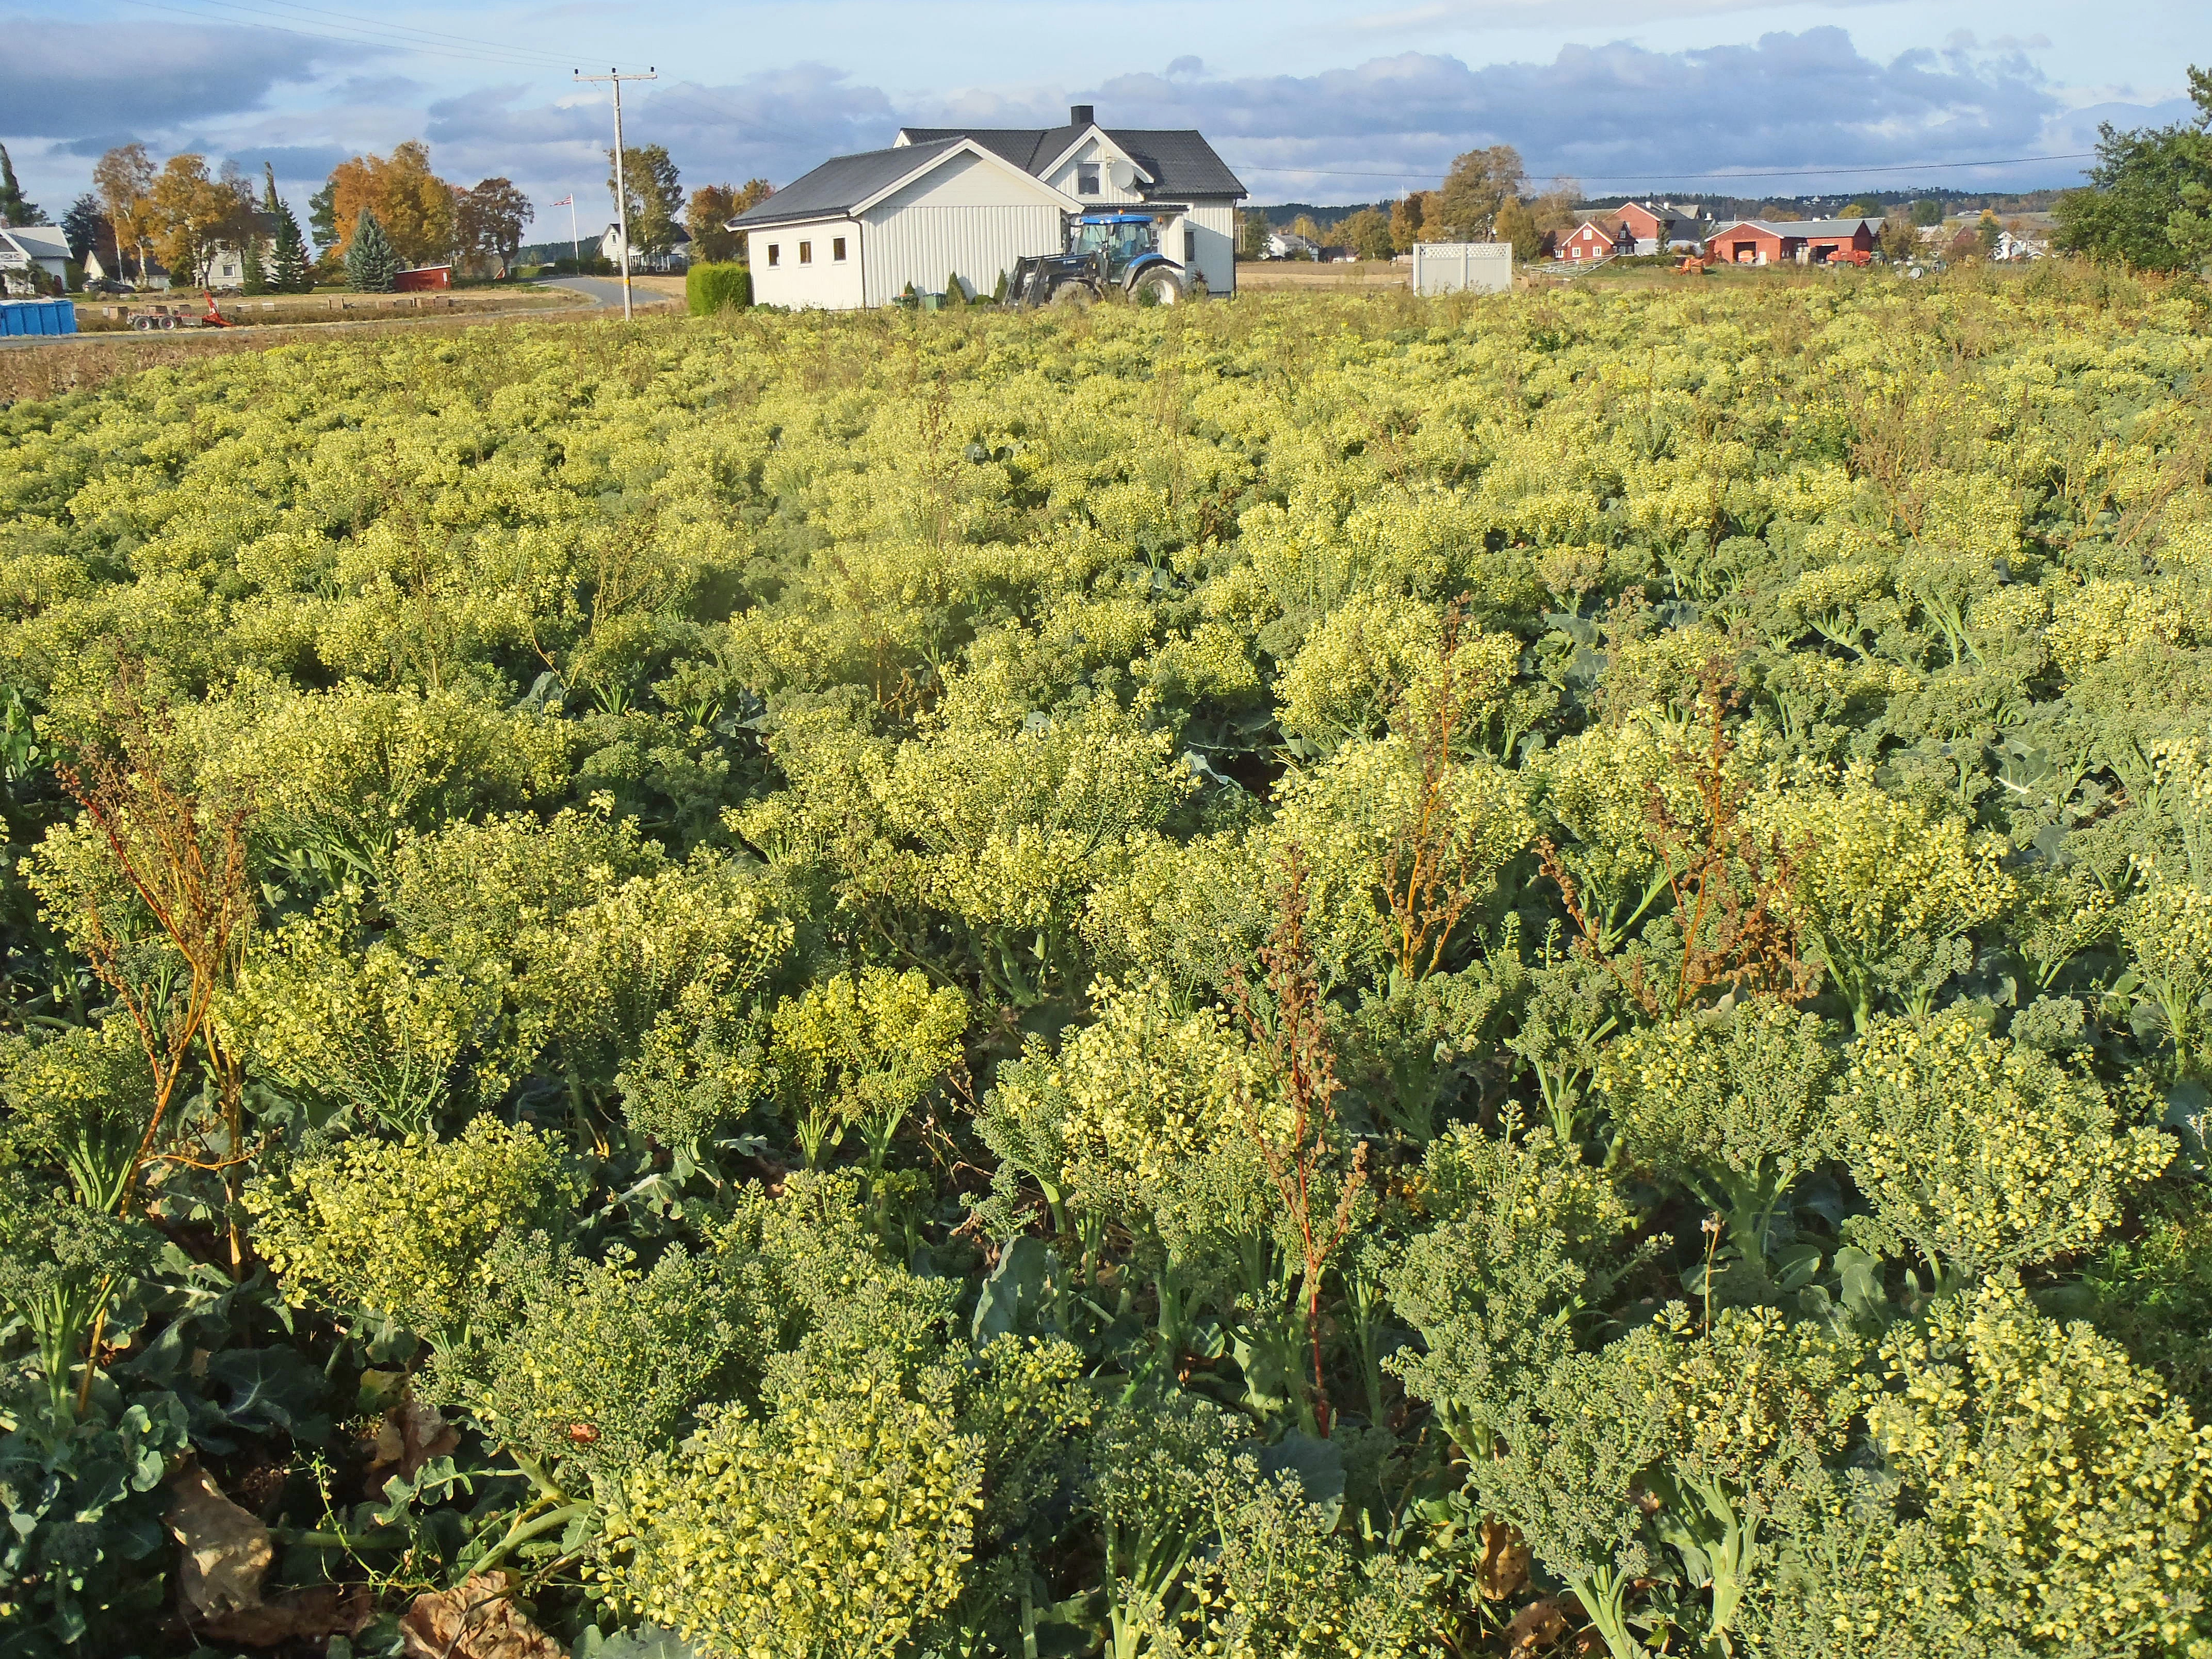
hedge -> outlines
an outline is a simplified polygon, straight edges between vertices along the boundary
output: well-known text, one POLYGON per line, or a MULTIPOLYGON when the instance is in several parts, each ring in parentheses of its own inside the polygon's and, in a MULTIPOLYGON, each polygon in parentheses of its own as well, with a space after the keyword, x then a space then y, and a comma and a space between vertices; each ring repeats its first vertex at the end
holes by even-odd
POLYGON ((742 308, 752 303, 750 268, 740 262, 697 263, 690 267, 686 279, 686 297, 690 313, 694 316, 708 316, 725 308, 742 308))

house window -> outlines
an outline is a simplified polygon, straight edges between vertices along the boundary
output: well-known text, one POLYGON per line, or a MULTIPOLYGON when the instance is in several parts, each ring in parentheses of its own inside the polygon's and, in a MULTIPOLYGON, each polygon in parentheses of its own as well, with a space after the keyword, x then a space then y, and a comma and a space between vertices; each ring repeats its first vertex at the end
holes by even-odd
POLYGON ((1100 168, 1097 163, 1082 163, 1077 167, 1077 194, 1080 196, 1095 196, 1100 193, 1100 168))
POLYGON ((1194 264, 1197 260, 1197 240, 1194 229, 1187 227, 1182 233, 1182 259, 1186 266, 1194 264))
POLYGON ((832 262, 842 263, 847 261, 847 239, 840 237, 832 240, 832 262))
POLYGON ((802 264, 811 264, 812 258, 812 246, 811 241, 803 240, 799 243, 799 263, 802 264))
POLYGON ((769 244, 767 248, 768 264, 771 268, 780 265, 780 244, 769 244))

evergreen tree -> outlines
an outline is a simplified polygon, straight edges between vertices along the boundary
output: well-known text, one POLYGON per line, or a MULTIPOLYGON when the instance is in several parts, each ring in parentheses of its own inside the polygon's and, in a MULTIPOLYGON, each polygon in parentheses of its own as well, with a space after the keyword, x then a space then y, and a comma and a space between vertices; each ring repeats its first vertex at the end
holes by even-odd
POLYGON ((392 291, 399 267, 398 256, 374 212, 363 210, 343 259, 349 289, 358 293, 384 293, 392 291))
POLYGON ((37 205, 24 199, 4 143, 0 145, 0 224, 27 226, 43 223, 43 214, 37 205))
POLYGON ((336 182, 334 178, 308 198, 311 210, 310 228, 319 249, 327 249, 335 246, 342 240, 336 220, 336 182))
POLYGON ((250 234, 244 243, 241 262, 241 292, 250 295, 266 294, 270 289, 267 269, 262 256, 260 237, 250 234))
POLYGON ((271 167, 264 164, 264 192, 262 212, 272 221, 271 233, 273 240, 267 268, 268 286, 275 292, 305 293, 312 287, 310 263, 301 227, 288 203, 277 192, 271 167))

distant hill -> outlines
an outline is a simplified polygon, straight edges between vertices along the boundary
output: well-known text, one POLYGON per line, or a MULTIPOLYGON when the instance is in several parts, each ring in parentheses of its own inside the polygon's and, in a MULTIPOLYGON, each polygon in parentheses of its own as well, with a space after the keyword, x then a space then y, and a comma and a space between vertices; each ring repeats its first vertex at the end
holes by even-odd
MULTIPOLYGON (((1632 201, 1665 201, 1681 208, 1701 207, 1708 216, 1724 218, 1770 216, 1778 209, 1804 218, 1833 217, 1852 204, 1864 202, 1886 210, 1910 207, 1913 203, 1931 199, 1938 203, 1945 217, 1978 212, 1986 206, 2001 215, 2047 211, 2061 192, 2055 188, 2021 192, 1992 192, 1939 188, 1918 188, 1784 197, 1739 197, 1714 194, 1615 194, 1586 197, 1579 204, 1583 210, 1607 210, 1632 201)), ((1371 205, 1388 212, 1391 200, 1334 205, 1298 203, 1254 205, 1246 210, 1263 215, 1273 228, 1286 228, 1301 215, 1310 215, 1325 228, 1371 205)))

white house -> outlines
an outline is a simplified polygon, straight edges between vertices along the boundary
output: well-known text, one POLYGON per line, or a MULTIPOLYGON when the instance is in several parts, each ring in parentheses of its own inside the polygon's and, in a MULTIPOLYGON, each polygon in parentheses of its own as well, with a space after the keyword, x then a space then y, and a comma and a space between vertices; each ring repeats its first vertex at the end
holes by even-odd
POLYGON ((1233 292, 1236 205, 1248 192, 1197 131, 1109 130, 1097 125, 1090 106, 1074 106, 1066 125, 1047 129, 902 129, 891 149, 832 159, 730 222, 744 236, 756 302, 795 307, 854 308, 890 304, 910 284, 919 292, 937 292, 951 275, 970 293, 990 293, 1022 257, 1060 252, 1065 216, 1091 209, 1147 210, 1158 225, 1160 249, 1218 295, 1233 292))
POLYGON ((85 264, 85 275, 88 283, 106 282, 163 291, 170 286, 170 276, 165 265, 149 258, 142 275, 138 268, 137 249, 129 247, 112 253, 112 260, 96 246, 88 249, 85 264))
POLYGON ((51 226, 23 227, 0 224, 0 289, 9 292, 31 290, 30 273, 34 270, 58 282, 65 280, 70 254, 65 235, 59 228, 51 226))
MULTIPOLYGON (((630 265, 633 271, 684 270, 689 265, 690 234, 682 225, 673 226, 673 246, 668 252, 655 254, 633 247, 630 265)), ((599 240, 599 256, 611 264, 620 264, 623 242, 620 223, 610 223, 599 240)))

